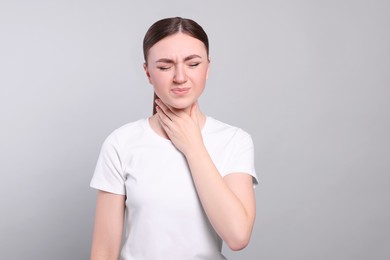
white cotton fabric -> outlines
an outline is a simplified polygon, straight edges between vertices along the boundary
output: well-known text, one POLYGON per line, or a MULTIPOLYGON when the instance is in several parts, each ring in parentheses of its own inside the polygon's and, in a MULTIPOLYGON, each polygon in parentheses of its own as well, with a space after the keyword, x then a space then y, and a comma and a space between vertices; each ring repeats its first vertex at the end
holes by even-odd
MULTIPOLYGON (((126 195, 125 238, 120 259, 125 260, 150 260, 159 259, 182 260, 193 259, 212 260, 227 259, 221 254, 222 241, 210 224, 199 201, 185 157, 175 147, 170 141, 158 135, 150 126, 148 119, 142 119, 122 126, 109 135, 103 144, 94 175, 90 184, 93 188, 117 194, 126 195)), ((226 124, 207 116, 202 132, 204 143, 213 161, 222 177, 230 173, 239 172, 246 173, 253 176, 254 184, 258 183, 255 171, 253 143, 250 135, 240 129, 226 124)))

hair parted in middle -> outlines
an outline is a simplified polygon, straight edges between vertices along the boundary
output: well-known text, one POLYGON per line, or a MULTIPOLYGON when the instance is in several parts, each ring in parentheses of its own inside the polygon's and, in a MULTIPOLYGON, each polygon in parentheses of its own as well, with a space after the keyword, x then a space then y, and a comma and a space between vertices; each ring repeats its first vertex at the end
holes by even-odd
POLYGON ((146 65, 147 63, 148 53, 151 47, 158 42, 163 39, 167 37, 180 32, 188 35, 202 41, 205 46, 207 52, 207 56, 209 56, 209 43, 207 34, 199 24, 192 20, 187 18, 177 17, 170 18, 165 18, 160 20, 156 22, 150 27, 145 35, 143 42, 143 52, 146 65))
MULTIPOLYGON (((143 53, 146 67, 148 65, 147 61, 150 48, 158 42, 163 39, 169 36, 173 35, 177 33, 181 33, 186 34, 201 41, 205 46, 207 54, 207 58, 209 58, 209 43, 207 34, 199 24, 192 20, 187 18, 177 17, 170 18, 165 18, 158 21, 153 24, 148 30, 145 35, 143 42, 143 53)), ((153 109, 153 114, 157 113, 154 101, 158 98, 154 92, 153 109)))

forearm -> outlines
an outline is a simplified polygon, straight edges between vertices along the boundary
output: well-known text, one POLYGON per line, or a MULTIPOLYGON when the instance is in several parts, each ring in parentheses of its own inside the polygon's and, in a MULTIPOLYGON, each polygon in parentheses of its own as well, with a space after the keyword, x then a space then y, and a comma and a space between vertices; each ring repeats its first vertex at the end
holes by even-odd
POLYGON ((89 259, 94 260, 118 260, 118 257, 117 256, 107 255, 103 254, 103 255, 96 253, 95 254, 91 254, 91 258, 89 259))
POLYGON ((185 156, 189 165, 190 169, 197 192, 205 212, 210 222, 220 237, 228 244, 231 249, 236 250, 242 249, 248 243, 252 229, 254 220, 255 210, 254 196, 252 186, 252 178, 246 174, 230 174, 223 179, 219 173, 208 153, 204 145, 199 122, 198 116, 202 116, 196 103, 193 104, 189 115, 184 111, 177 110, 173 111, 162 102, 158 100, 157 118, 161 126, 171 141, 185 156))
POLYGON ((228 245, 231 249, 236 250, 242 249, 248 243, 252 230, 254 219, 254 215, 249 213, 240 200, 229 187, 221 176, 204 146, 198 148, 187 152, 186 156, 199 197, 206 214, 210 222, 218 234, 228 245))

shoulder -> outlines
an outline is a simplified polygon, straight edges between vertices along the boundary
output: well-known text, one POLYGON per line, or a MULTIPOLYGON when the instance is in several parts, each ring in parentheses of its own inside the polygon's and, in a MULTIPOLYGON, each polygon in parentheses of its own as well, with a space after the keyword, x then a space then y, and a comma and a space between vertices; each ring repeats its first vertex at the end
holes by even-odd
POLYGON ((145 119, 140 119, 136 121, 128 123, 114 130, 114 131, 110 134, 115 135, 120 138, 127 138, 141 133, 144 131, 146 122, 147 119, 143 118, 145 119))
POLYGON ((216 137, 219 136, 219 137, 235 139, 251 139, 251 138, 250 134, 241 128, 236 126, 231 125, 220 121, 214 118, 208 116, 207 119, 207 123, 205 131, 205 134, 216 137))
POLYGON ((104 142, 107 145, 109 145, 117 147, 117 148, 135 140, 137 140, 144 134, 145 130, 146 119, 139 119, 139 120, 132 122, 126 124, 113 130, 106 138, 104 142))
POLYGON ((223 177, 231 173, 238 172, 247 173, 255 178, 255 183, 257 183, 256 175, 254 165, 254 145, 250 134, 239 127, 234 126, 209 117, 207 119, 204 136, 205 144, 215 164, 223 177))

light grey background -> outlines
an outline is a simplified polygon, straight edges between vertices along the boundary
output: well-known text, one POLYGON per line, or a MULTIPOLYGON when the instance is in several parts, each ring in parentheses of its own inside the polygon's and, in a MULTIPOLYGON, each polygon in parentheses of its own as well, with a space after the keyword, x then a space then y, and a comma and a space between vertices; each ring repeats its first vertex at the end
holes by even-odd
POLYGON ((390 1, 143 1, 61 0, 21 1, 1 0, 0 5, 0 175, 0 259, 88 259, 90 248, 96 192, 88 186, 102 142, 112 130, 126 123, 151 115, 152 90, 142 71, 142 39, 148 27, 157 19, 177 15, 195 19, 206 29, 211 41, 212 73, 201 101, 204 112, 218 119, 241 127, 252 134, 256 149, 256 164, 261 183, 256 190, 258 213, 251 243, 246 250, 239 252, 224 251, 230 259, 255 259, 278 260, 295 259, 390 260, 390 115, 390 1))

